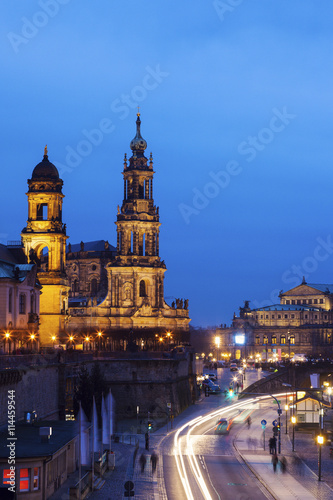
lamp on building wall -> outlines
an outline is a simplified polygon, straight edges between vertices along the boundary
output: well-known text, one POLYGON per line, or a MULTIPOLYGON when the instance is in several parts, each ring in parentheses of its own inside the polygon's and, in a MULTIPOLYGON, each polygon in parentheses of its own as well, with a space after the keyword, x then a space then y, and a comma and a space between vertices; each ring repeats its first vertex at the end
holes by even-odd
POLYGON ((54 345, 56 340, 56 336, 54 335, 52 335, 51 339, 52 339, 53 344, 53 348, 54 350, 54 345))

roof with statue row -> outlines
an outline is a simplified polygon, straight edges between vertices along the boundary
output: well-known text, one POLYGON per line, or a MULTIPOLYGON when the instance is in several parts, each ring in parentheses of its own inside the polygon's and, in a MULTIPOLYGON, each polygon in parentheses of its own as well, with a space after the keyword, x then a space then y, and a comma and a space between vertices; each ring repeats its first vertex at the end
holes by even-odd
POLYGON ((321 311, 321 309, 319 308, 312 307, 305 305, 294 305, 274 304, 276 305, 272 305, 258 308, 250 310, 253 312, 256 311, 321 311))

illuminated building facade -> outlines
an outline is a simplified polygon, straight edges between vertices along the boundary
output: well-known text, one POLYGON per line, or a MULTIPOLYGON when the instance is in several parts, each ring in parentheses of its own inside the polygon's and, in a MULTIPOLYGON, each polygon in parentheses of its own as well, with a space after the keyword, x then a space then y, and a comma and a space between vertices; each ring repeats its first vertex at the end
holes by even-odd
POLYGON ((37 267, 33 264, 27 264, 27 260, 19 242, 13 242, 7 246, 0 244, 0 327, 1 331, 0 342, 0 352, 5 353, 11 353, 20 350, 39 350, 39 337, 38 333, 39 319, 39 311, 40 291, 41 287, 37 278, 37 267))
POLYGON ((245 301, 245 306, 241 307, 239 316, 234 316, 231 328, 220 328, 215 332, 221 335, 224 349, 234 352, 236 356, 260 356, 263 360, 288 358, 296 354, 331 356, 333 352, 332 336, 333 332, 333 285, 327 284, 309 284, 303 279, 302 283, 288 291, 280 293, 280 304, 253 309, 249 308, 249 301, 245 301))
POLYGON ((66 230, 66 225, 62 223, 62 204, 64 196, 62 192, 63 182, 60 178, 57 168, 49 161, 46 146, 43 159, 34 169, 31 177, 28 181, 28 215, 27 226, 22 230, 21 239, 29 263, 35 263, 38 267, 38 277, 42 287, 42 295, 40 303, 40 340, 43 345, 52 345, 52 334, 58 336, 60 331, 64 331, 66 314, 68 310, 68 293, 69 289, 65 269, 66 230))

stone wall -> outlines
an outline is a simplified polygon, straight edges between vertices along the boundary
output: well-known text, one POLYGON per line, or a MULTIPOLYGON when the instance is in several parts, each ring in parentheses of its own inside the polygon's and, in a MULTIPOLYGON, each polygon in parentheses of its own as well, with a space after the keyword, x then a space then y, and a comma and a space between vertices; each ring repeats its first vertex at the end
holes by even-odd
POLYGON ((24 419, 24 412, 29 411, 37 411, 37 418, 50 419, 58 419, 58 395, 59 391, 58 376, 58 368, 55 364, 51 366, 42 366, 40 367, 34 366, 23 368, 15 368, 8 370, 0 370, 0 426, 8 424, 7 409, 7 398, 9 390, 15 390, 16 416, 16 421, 24 419))

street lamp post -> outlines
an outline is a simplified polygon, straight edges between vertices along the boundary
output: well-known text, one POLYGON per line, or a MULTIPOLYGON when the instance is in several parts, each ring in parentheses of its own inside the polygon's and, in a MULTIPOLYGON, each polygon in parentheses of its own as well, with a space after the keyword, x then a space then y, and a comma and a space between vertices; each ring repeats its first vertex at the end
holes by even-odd
POLYGON ((101 340, 102 332, 99 331, 98 333, 99 343, 99 352, 101 349, 101 340))
POLYGON ((292 450, 294 453, 295 449, 294 445, 295 443, 295 430, 296 418, 297 417, 293 416, 291 417, 291 421, 293 425, 293 429, 292 444, 292 450))
POLYGON ((324 437, 322 435, 318 435, 317 438, 317 442, 319 446, 318 453, 318 481, 321 481, 321 447, 324 441, 324 437))
POLYGON ((288 404, 285 404, 286 420, 286 427, 285 434, 287 434, 287 430, 288 414, 288 408, 289 410, 288 404))

